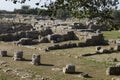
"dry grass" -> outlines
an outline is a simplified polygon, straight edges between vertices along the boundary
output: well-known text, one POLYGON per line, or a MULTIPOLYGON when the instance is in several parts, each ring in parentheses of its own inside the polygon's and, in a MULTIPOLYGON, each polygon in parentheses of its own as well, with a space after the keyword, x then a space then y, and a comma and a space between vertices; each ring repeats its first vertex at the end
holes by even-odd
MULTIPOLYGON (((1 42, 0 45, 0 50, 6 50, 8 51, 8 55, 12 57, 10 57, 0 57, 0 61, 5 61, 7 62, 9 66, 7 67, 14 69, 19 69, 23 71, 31 73, 33 75, 31 79, 34 80, 36 79, 34 79, 36 75, 40 75, 44 77, 49 77, 53 79, 51 80, 85 80, 76 76, 79 74, 65 74, 61 72, 58 72, 52 71, 52 68, 61 68, 61 69, 67 65, 65 64, 69 64, 71 63, 76 65, 76 72, 84 72, 89 74, 92 78, 85 79, 88 80, 110 80, 110 79, 115 76, 107 76, 105 73, 107 67, 115 64, 116 63, 106 61, 105 59, 109 57, 116 57, 120 62, 120 54, 118 53, 107 54, 99 55, 95 55, 87 57, 82 57, 76 58, 76 56, 80 56, 80 54, 89 53, 91 53, 95 51, 95 47, 92 47, 74 48, 67 49, 55 50, 48 52, 44 52, 37 49, 41 48, 46 47, 53 44, 49 43, 47 43, 35 45, 33 46, 38 48, 36 49, 32 49, 24 47, 14 45, 11 43, 6 42, 8 43, 1 42), (13 61, 12 56, 13 56, 14 52, 18 50, 23 50, 24 54, 24 58, 28 60, 29 61, 13 61), (30 62, 32 54, 36 53, 34 54, 40 54, 41 56, 41 63, 45 65, 35 66, 30 63, 30 62)), ((12 75, 5 74, 1 69, 0 72, 0 80, 19 80, 20 77, 12 75)), ((108 34, 108 32, 104 32, 104 35, 107 36, 108 34)), ((105 38, 108 39, 111 37, 109 36, 105 38)), ((104 46, 102 47, 106 48, 109 46, 104 46)), ((113 35, 114 37, 116 33, 118 35, 119 33, 118 34, 117 32, 113 35)), ((76 41, 71 41, 74 42, 78 42, 76 41)), ((5 67, 1 66, 0 67, 4 67, 3 68, 5 67)), ((111 38, 113 38, 112 36, 111 38)), ((64 41, 63 43, 65 43, 64 41)), ((60 44, 62 44, 61 42, 60 44)))
MULTIPOLYGON (((31 49, 23 47, 16 46, 11 43, 0 43, 0 50, 6 50, 8 51, 8 55, 13 56, 14 51, 19 50, 23 50, 24 52, 24 58, 30 60, 33 53, 40 54, 41 54, 41 63, 45 65, 35 66, 31 65, 30 62, 31 61, 14 61, 13 62, 12 57, 0 57, 0 61, 1 60, 8 62, 10 68, 15 69, 20 69, 24 71, 26 71, 32 73, 33 77, 33 80, 34 80, 35 76, 36 75, 40 75, 50 77, 54 80, 82 80, 82 78, 77 77, 77 74, 65 74, 61 72, 56 72, 52 71, 52 68, 63 68, 66 64, 70 64, 71 63, 76 65, 76 71, 79 72, 83 72, 87 73, 94 78, 88 78, 88 80, 104 80, 102 79, 106 80, 110 80, 111 78, 111 76, 106 76, 105 71, 108 66, 114 64, 112 64, 108 62, 106 63, 103 59, 103 61, 101 60, 100 62, 96 60, 107 58, 106 57, 106 55, 97 55, 89 57, 84 57, 86 58, 81 57, 79 58, 75 58, 75 56, 79 56, 81 54, 90 52, 94 52, 95 48, 96 47, 92 47, 74 48, 68 49, 56 50, 48 52, 39 51, 38 49, 31 49), (95 59, 94 61, 92 60, 93 58, 95 59)), ((46 46, 49 44, 40 44, 35 47, 42 46, 46 46)), ((119 54, 117 55, 114 55, 118 58, 119 58, 119 54)), ((113 55, 115 54, 111 54, 110 56, 115 56, 113 55)), ((9 79, 9 76, 7 76, 8 78, 6 79, 9 79)), ((3 73, 2 70, 1 73, 3 73)), ((4 73, 3 75, 5 75, 4 73)), ((12 79, 14 80, 14 78, 12 79)), ((4 79, 4 76, 3 77, 4 79)))

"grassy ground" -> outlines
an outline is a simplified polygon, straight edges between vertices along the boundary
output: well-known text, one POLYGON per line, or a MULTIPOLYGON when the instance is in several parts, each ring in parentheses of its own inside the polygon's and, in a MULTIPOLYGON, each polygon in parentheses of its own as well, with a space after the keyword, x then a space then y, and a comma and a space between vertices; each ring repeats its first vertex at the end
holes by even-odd
POLYGON ((104 34, 105 39, 118 39, 119 38, 120 40, 120 32, 116 31, 105 31, 101 32, 104 34))
MULTIPOLYGON (((78 55, 89 52, 94 52, 94 48, 96 47, 77 48, 68 49, 60 50, 56 50, 48 52, 47 53, 33 49, 23 48, 25 47, 20 47, 13 45, 10 43, 1 43, 0 45, 0 49, 3 50, 7 50, 9 55, 12 56, 13 56, 14 51, 19 50, 23 50, 24 52, 24 58, 25 58, 29 61, 13 61, 12 57, 0 57, 0 60, 6 61, 9 65, 8 67, 14 70, 15 69, 21 69, 23 71, 28 72, 32 74, 32 78, 30 79, 35 80, 35 75, 40 75, 45 77, 49 77, 53 79, 51 80, 85 80, 76 76, 79 74, 65 74, 61 72, 63 71, 58 72, 52 71, 52 68, 58 68, 62 69, 66 64, 70 64, 71 63, 76 65, 76 71, 77 73, 84 72, 89 74, 89 75, 94 78, 89 78, 86 80, 110 80, 111 78, 111 76, 107 76, 105 73, 106 68, 110 65, 114 65, 113 64, 108 62, 102 61, 101 62, 92 60, 92 58, 88 57, 90 58, 85 57, 87 58, 79 57, 81 58, 76 58, 76 56, 80 56, 78 55), (29 60, 31 60, 32 53, 41 54, 41 63, 45 65, 35 66, 31 65, 29 60)), ((16 78, 11 79, 12 80, 18 80, 20 77, 13 74, 5 75, 1 69, 2 78, 6 80, 10 80, 10 78, 12 78, 12 76, 15 76, 16 78), (7 79, 6 77, 7 75, 7 79)))
MULTIPOLYGON (((50 78, 46 80, 111 80, 112 77, 116 77, 114 76, 107 76, 105 70, 106 72, 107 67, 110 66, 117 64, 115 63, 104 60, 109 57, 115 58, 113 57, 116 57, 120 62, 120 52, 118 53, 107 54, 90 56, 88 57, 82 57, 76 58, 76 56, 80 56, 81 54, 94 52, 95 51, 95 47, 93 46, 89 47, 77 48, 66 49, 50 51, 51 52, 45 52, 38 50, 39 47, 40 48, 45 47, 53 44, 43 44, 33 45, 38 48, 37 49, 36 49, 32 49, 20 46, 13 45, 12 43, 2 43, 1 41, 0 46, 0 50, 7 50, 10 57, 0 57, 0 61, 4 61, 7 62, 7 67, 3 65, 0 65, 0 80, 20 80, 20 78, 20 76, 17 76, 14 72, 14 70, 18 70, 19 71, 24 73, 22 74, 28 73, 32 75, 33 76, 29 79, 28 80, 42 80, 40 79, 36 79, 36 76, 41 76, 45 78, 50 78), (59 68, 61 69, 67 65, 65 64, 71 64, 71 63, 76 65, 76 72, 78 73, 82 72, 87 73, 93 78, 91 78, 84 79, 77 76, 80 74, 65 74, 61 71, 53 71, 52 68, 59 68), (17 51, 18 50, 23 50, 24 54, 24 59, 25 57, 26 61, 13 61, 12 56, 13 56, 15 51, 17 51), (29 62, 31 62, 31 58, 32 54, 40 54, 41 56, 41 61, 42 65, 36 66, 33 65, 29 62), (12 72, 8 73, 6 73, 2 70, 5 69, 8 68, 12 69, 12 72)), ((106 39, 109 39, 114 38, 114 39, 118 37, 120 32, 114 31, 110 31, 112 32, 103 32, 104 35, 106 39)), ((21 79, 21 80, 25 80, 27 79, 21 79)), ((109 46, 105 46, 103 47, 107 47, 109 46)), ((119 77, 118 75, 117 77, 119 77)))

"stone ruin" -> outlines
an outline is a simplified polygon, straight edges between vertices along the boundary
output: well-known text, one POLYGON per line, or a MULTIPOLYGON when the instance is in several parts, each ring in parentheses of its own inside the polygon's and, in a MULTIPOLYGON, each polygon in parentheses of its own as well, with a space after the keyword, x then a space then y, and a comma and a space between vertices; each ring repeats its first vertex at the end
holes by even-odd
POLYGON ((87 40, 84 42, 71 43, 71 42, 66 43, 62 44, 57 44, 57 47, 56 45, 50 46, 46 49, 50 50, 63 49, 69 48, 80 47, 93 46, 101 45, 105 45, 108 43, 106 43, 102 34, 98 34, 97 36, 91 36, 85 39, 87 40))
POLYGON ((96 47, 96 53, 109 53, 116 52, 120 51, 120 45, 116 45, 113 47, 110 46, 109 49, 104 49, 99 46, 96 47))
POLYGON ((20 40, 15 43, 15 44, 20 45, 32 45, 38 43, 34 41, 30 38, 21 38, 20 40))
POLYGON ((71 27, 71 29, 87 29, 87 28, 84 24, 80 23, 75 23, 69 27, 71 27))
MULTIPOLYGON (((84 57, 87 56, 95 55, 106 54, 110 54, 116 52, 120 52, 120 48, 119 50, 120 46, 120 45, 113 45, 115 46, 110 46, 107 48, 103 48, 99 46, 96 46, 95 48, 95 52, 91 53, 81 54, 80 56, 84 57)), ((119 61, 115 58, 108 58, 107 60, 110 61, 115 62, 119 61)))
MULTIPOLYGON (((86 46, 93 46, 105 44, 105 41, 103 35, 97 31, 95 33, 95 30, 88 29, 86 25, 84 25, 81 23, 74 23, 74 25, 72 25, 72 26, 74 29, 68 27, 71 27, 70 23, 68 26, 68 23, 63 21, 60 21, 56 23, 57 20, 54 21, 56 22, 54 22, 50 20, 44 19, 46 20, 42 20, 40 19, 42 18, 38 18, 41 20, 37 20, 35 19, 37 18, 33 17, 32 18, 28 16, 29 17, 25 16, 24 18, 21 14, 22 17, 19 17, 18 15, 17 19, 20 19, 20 22, 14 22, 13 24, 11 20, 10 23, 5 22, 1 23, 1 25, 5 26, 1 28, 1 30, 4 29, 4 31, 0 33, 1 34, 0 37, 0 41, 18 41, 17 44, 22 44, 22 45, 26 44, 29 45, 34 44, 34 41, 38 43, 38 42, 41 43, 56 43, 65 41, 74 40, 80 40, 84 38, 85 43, 84 44, 86 46), (42 27, 40 26, 43 25, 42 27), (5 24, 6 23, 8 24, 5 24), (68 33, 65 33, 66 32, 68 33), (94 43, 95 42, 97 43, 94 43)), ((76 45, 80 45, 83 44, 83 43, 79 43, 76 45)), ((13 22, 15 20, 14 18, 13 22)))
MULTIPOLYGON (((76 43, 68 42, 70 43, 60 44, 62 45, 56 44, 52 46, 47 47, 48 52, 49 50, 53 50, 62 49, 71 48, 78 47, 76 43)), ((79 44, 79 46, 80 46, 80 45, 79 44)))
POLYGON ((120 75, 120 64, 119 63, 115 65, 117 66, 108 67, 106 70, 106 75, 120 75))
MULTIPOLYGON (((22 51, 18 50, 20 51, 15 51, 14 53, 13 60, 16 61, 21 61, 25 60, 23 57, 23 51, 22 51)), ((41 61, 41 58, 39 54, 34 54, 33 53, 32 58, 31 64, 36 65, 40 65, 41 64, 40 59, 41 61)), ((3 50, 1 52, 0 50, 0 55, 3 57, 7 57, 8 55, 7 56, 7 51, 3 50)))
POLYGON ((52 43, 59 42, 61 40, 68 40, 66 39, 71 40, 76 40, 80 39, 78 40, 82 39, 83 36, 84 38, 84 42, 71 43, 71 42, 66 43, 59 45, 61 44, 56 44, 52 46, 50 46, 46 49, 50 50, 63 49, 77 47, 81 47, 92 46, 103 45, 107 45, 108 44, 107 41, 104 40, 104 38, 103 34, 102 34, 98 32, 99 33, 93 32, 75 32, 74 30, 74 34, 73 36, 73 31, 69 33, 71 33, 70 37, 69 35, 67 39, 66 35, 65 37, 63 37, 60 35, 54 35, 53 38, 49 39, 45 38, 42 38, 41 41, 42 43, 44 41, 49 42, 50 40, 54 42, 52 43))
POLYGON ((114 49, 114 50, 119 51, 120 51, 120 44, 119 44, 115 46, 114 49))
POLYGON ((14 52, 13 60, 16 61, 20 61, 24 60, 23 55, 23 51, 18 51, 14 52))
POLYGON ((2 50, 1 52, 0 50, 0 55, 3 57, 7 57, 7 51, 6 50, 2 50))
POLYGON ((49 34, 52 34, 52 30, 50 29, 45 29, 47 30, 35 31, 22 31, 13 33, 3 34, 0 35, 0 41, 16 41, 22 38, 29 38, 34 39, 38 39, 38 36, 45 36, 49 34))
POLYGON ((75 65, 71 64, 67 64, 69 65, 65 65, 67 66, 63 68, 63 73, 75 73, 75 65))
POLYGON ((109 53, 114 52, 110 49, 111 50, 100 48, 102 47, 98 46, 96 48, 96 54, 98 54, 109 53))
POLYGON ((88 35, 85 40, 85 43, 89 45, 102 45, 106 44, 104 39, 103 34, 97 34, 93 33, 95 34, 90 35, 92 34, 88 34, 88 35))
POLYGON ((33 54, 32 57, 32 62, 30 62, 34 65, 40 65, 41 64, 40 59, 40 55, 38 54, 33 54))
POLYGON ((45 37, 39 37, 39 41, 40 43, 44 42, 45 43, 51 42, 52 43, 56 43, 70 40, 78 40, 78 39, 74 32, 73 31, 69 31, 65 34, 52 34, 45 37))
POLYGON ((109 39, 108 42, 110 44, 120 44, 120 39, 109 39))
POLYGON ((86 23, 86 28, 88 29, 92 29, 96 31, 98 28, 100 31, 104 31, 108 30, 108 26, 102 25, 97 25, 97 21, 95 20, 88 20, 86 23))
POLYGON ((32 29, 32 25, 28 24, 16 23, 3 22, 2 24, 0 21, 0 34, 14 33, 16 32, 23 31, 28 31, 32 29))

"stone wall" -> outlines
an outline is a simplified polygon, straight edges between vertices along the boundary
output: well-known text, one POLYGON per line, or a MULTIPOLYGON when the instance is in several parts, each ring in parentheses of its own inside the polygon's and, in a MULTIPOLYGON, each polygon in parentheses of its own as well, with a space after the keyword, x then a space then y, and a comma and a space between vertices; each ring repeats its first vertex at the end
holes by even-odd
POLYGON ((47 30, 37 31, 22 31, 14 33, 4 34, 0 35, 0 41, 16 41, 22 38, 27 38, 38 39, 38 36, 45 36, 49 34, 52 34, 52 30, 45 29, 47 30))
POLYGON ((0 23, 0 34, 13 33, 21 31, 27 31, 33 29, 33 27, 29 24, 24 24, 20 23, 22 24, 18 23, 11 23, 3 22, 5 23, 0 23))
POLYGON ((95 35, 90 35, 87 37, 86 38, 85 43, 88 45, 101 45, 105 44, 105 40, 104 39, 103 34, 97 34, 95 35))

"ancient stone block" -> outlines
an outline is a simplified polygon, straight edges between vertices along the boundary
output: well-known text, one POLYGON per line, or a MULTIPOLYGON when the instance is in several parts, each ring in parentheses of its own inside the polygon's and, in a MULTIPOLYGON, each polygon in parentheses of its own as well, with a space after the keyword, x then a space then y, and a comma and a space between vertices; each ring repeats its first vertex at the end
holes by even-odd
POLYGON ((18 44, 25 45, 29 45, 33 44, 33 40, 30 38, 22 38, 16 43, 18 44))
POLYGON ((108 67, 106 71, 106 74, 109 75, 120 75, 120 67, 115 67, 117 66, 113 67, 108 67))
POLYGON ((115 77, 110 80, 120 80, 120 78, 115 77))
POLYGON ((79 42, 75 44, 77 45, 75 46, 80 47, 85 47, 87 45, 85 43, 79 42))
POLYGON ((110 47, 109 50, 110 52, 114 52, 114 50, 115 52, 114 47, 110 47))
POLYGON ((32 62, 30 62, 34 65, 40 65, 40 58, 41 58, 39 54, 33 54, 32 57, 32 62))
POLYGON ((116 67, 120 67, 120 63, 118 63, 117 62, 116 67))
POLYGON ((67 66, 63 68, 63 72, 66 73, 75 73, 75 65, 71 64, 67 64, 69 65, 65 65, 67 66))
POLYGON ((88 78, 90 76, 86 73, 82 73, 77 76, 83 78, 88 78))
POLYGON ((42 43, 48 43, 49 41, 47 37, 40 37, 39 35, 39 42, 42 43))
POLYGON ((100 46, 96 46, 96 51, 98 51, 102 48, 100 46))
POLYGON ((19 61, 23 60, 23 51, 16 51, 14 54, 14 58, 13 56, 14 61, 19 61))
POLYGON ((3 50, 4 51, 0 51, 0 55, 3 57, 6 57, 7 55, 7 51, 3 50))
POLYGON ((120 45, 116 45, 114 48, 115 51, 120 51, 120 45))
POLYGON ((97 52, 100 53, 110 53, 110 51, 106 49, 101 49, 97 52))

